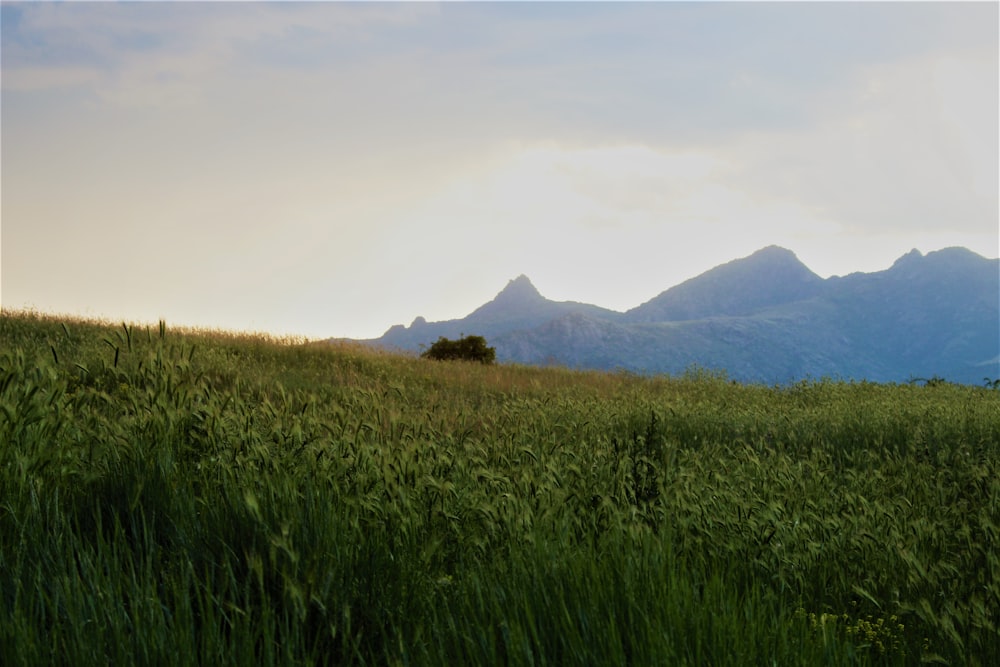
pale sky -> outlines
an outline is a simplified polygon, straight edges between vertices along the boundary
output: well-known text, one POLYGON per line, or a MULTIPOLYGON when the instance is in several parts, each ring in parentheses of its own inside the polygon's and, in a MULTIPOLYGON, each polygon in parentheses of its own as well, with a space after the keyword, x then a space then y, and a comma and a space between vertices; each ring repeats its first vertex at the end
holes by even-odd
POLYGON ((913 247, 925 252, 959 244, 990 258, 1000 255, 998 223, 998 3, 552 3, 300 3, 2 3, 2 307, 123 320, 324 337, 377 337, 393 324, 460 318, 490 299, 518 274, 527 274, 544 296, 626 310, 709 268, 772 244, 785 246, 822 277, 885 269, 913 247))

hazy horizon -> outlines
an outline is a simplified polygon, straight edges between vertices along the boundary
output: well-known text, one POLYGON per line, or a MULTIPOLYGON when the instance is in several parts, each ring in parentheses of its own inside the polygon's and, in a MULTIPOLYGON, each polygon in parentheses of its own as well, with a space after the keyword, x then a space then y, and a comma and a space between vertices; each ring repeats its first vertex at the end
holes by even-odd
POLYGON ((546 298, 627 310, 706 270, 772 245, 786 247, 820 277, 884 270, 914 247, 925 253, 959 245, 991 259, 1000 255, 998 4, 994 3, 292 3, 2 3, 2 307, 82 316, 324 338, 376 338, 394 324, 462 318, 523 273, 546 298))
MULTIPOLYGON (((228 328, 215 325, 210 322, 188 322, 164 321, 168 327, 176 326, 184 329, 225 331, 235 333, 258 333, 272 335, 277 337, 306 338, 311 340, 330 339, 343 339, 366 340, 378 339, 391 327, 400 325, 409 328, 417 318, 429 323, 463 319, 479 307, 491 301, 519 278, 526 278, 542 297, 552 301, 575 301, 604 308, 622 314, 641 305, 671 288, 682 284, 724 264, 746 258, 739 257, 708 268, 695 275, 689 276, 676 283, 656 290, 630 305, 614 308, 584 299, 552 299, 541 289, 529 275, 522 273, 511 277, 491 291, 483 294, 481 301, 465 312, 433 319, 418 314, 408 320, 394 322, 381 332, 368 336, 348 336, 326 335, 311 336, 285 329, 228 328)), ((73 312, 63 311, 40 310, 32 304, 23 304, 18 307, 3 307, 6 312, 33 312, 42 315, 77 317, 87 320, 105 321, 115 326, 124 321, 127 325, 153 326, 165 318, 138 320, 107 313, 96 313, 83 310, 73 312)), ((925 251, 915 247, 894 260, 887 266, 863 273, 876 272, 889 269, 893 263, 904 255, 917 251, 923 256, 958 246, 925 251)), ((819 277, 826 279, 832 277, 843 276, 848 274, 831 274, 819 277)), ((986 259, 999 259, 994 257, 986 259)))

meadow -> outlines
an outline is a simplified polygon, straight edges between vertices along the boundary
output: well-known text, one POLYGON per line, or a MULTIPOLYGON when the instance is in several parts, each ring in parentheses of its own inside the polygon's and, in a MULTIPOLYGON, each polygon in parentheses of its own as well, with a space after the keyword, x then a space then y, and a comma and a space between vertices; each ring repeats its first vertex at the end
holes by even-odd
POLYGON ((708 371, 661 377, 429 360, 348 346, 230 333, 69 320, 23 312, 0 315, 0 664, 425 665, 987 665, 1000 654, 1000 390, 936 382, 929 386, 809 381, 786 387, 736 384, 708 371))

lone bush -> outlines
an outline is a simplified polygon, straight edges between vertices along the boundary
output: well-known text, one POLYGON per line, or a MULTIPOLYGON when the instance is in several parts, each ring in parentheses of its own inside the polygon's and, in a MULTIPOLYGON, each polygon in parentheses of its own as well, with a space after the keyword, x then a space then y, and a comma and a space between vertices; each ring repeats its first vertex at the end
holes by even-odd
POLYGON ((451 340, 442 336, 427 350, 422 353, 421 357, 437 360, 455 360, 474 361, 486 364, 491 364, 495 362, 495 348, 487 346, 485 338, 481 336, 469 335, 456 340, 451 340))

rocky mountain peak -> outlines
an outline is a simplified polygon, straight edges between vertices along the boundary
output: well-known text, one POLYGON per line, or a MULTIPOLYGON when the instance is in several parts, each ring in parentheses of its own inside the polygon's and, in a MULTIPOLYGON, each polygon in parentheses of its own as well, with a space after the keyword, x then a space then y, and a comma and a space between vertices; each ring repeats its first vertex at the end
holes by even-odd
POLYGON ((493 302, 498 304, 509 305, 520 304, 518 305, 530 304, 540 302, 545 300, 534 286, 526 275, 520 274, 517 278, 510 280, 504 289, 494 298, 493 302))
POLYGON ((813 297, 821 289, 823 280, 804 265, 792 251, 773 245, 761 249, 746 257, 723 264, 666 291, 627 314, 634 321, 676 321, 714 316, 747 315, 767 307, 813 297))

